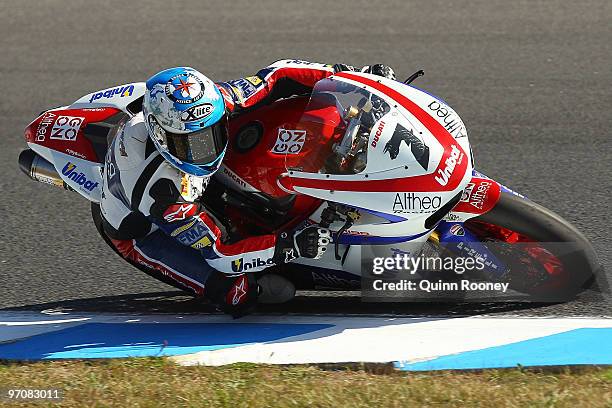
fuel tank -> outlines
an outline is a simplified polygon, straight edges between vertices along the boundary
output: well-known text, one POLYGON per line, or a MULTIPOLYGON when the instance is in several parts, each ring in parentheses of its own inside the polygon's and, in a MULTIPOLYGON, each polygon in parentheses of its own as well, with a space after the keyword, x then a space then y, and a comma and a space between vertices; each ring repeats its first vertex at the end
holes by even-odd
POLYGON ((296 97, 284 99, 254 111, 248 112, 230 121, 228 152, 225 157, 223 165, 219 171, 217 177, 227 184, 239 187, 242 191, 259 192, 275 198, 280 198, 289 195, 286 191, 279 188, 277 180, 282 173, 286 172, 285 161, 285 153, 282 149, 283 140, 295 129, 308 102, 308 97, 296 97))

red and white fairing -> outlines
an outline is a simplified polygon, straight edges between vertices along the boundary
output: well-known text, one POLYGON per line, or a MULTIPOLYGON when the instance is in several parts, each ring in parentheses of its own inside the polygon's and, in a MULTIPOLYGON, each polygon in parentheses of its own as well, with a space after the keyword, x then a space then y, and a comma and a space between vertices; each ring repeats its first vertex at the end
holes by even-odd
POLYGON ((420 236, 425 239, 432 226, 426 227, 426 219, 459 194, 468 184, 472 176, 472 165, 469 142, 465 128, 459 116, 443 102, 422 91, 394 81, 368 74, 340 73, 331 78, 363 89, 386 101, 391 108, 372 128, 369 138, 366 168, 355 174, 327 174, 323 172, 308 172, 291 169, 279 179, 279 185, 285 190, 369 210, 373 213, 388 214, 404 221, 382 224, 379 217, 367 218, 351 228, 352 232, 384 237, 420 236), (427 161, 417 160, 408 143, 401 143, 396 157, 392 158, 386 147, 393 137, 398 125, 411 131, 428 149, 427 161))
POLYGON ((462 196, 458 204, 445 216, 443 220, 451 222, 464 222, 471 218, 484 214, 493 209, 499 200, 502 191, 502 187, 498 182, 478 173, 472 177, 462 193, 462 196))
POLYGON ((145 88, 145 83, 133 83, 102 90, 85 95, 70 105, 45 111, 29 125, 24 132, 28 147, 51 163, 65 183, 90 201, 99 202, 101 197, 102 174, 106 142, 112 138, 122 120, 130 116, 128 105, 143 96, 145 88))
MULTIPOLYGON (((494 181, 481 177, 472 177, 472 163, 469 142, 464 124, 454 110, 437 98, 410 86, 369 74, 344 72, 323 81, 338 81, 364 90, 384 100, 391 108, 372 127, 367 146, 367 163, 361 171, 351 174, 330 174, 305 166, 291 166, 301 161, 307 162, 321 153, 318 137, 302 121, 309 108, 307 98, 294 98, 280 101, 234 119, 230 123, 230 151, 216 177, 244 191, 261 192, 276 198, 292 194, 298 194, 290 214, 296 221, 307 220, 318 222, 326 200, 363 209, 361 218, 344 234, 367 239, 363 243, 391 239, 393 248, 405 248, 404 244, 425 242, 432 230, 432 226, 426 226, 426 220, 465 189, 461 201, 445 219, 462 221, 487 211, 496 203, 500 187, 494 181), (409 143, 401 143, 393 159, 386 146, 391 140, 398 125, 410 130, 429 149, 426 161, 416 158, 409 143), (263 139, 247 153, 235 150, 236 138, 244 128, 255 124, 263 128, 263 139)), ((144 95, 145 83, 134 83, 98 91, 84 96, 68 106, 46 111, 26 128, 26 139, 30 148, 51 163, 66 183, 90 201, 99 202, 101 197, 102 174, 105 150, 96 148, 96 140, 105 146, 114 136, 123 121, 133 115, 128 106, 144 95)), ((333 251, 328 251, 323 259, 316 261, 300 259, 300 263, 314 262, 319 266, 360 274, 361 246, 353 244, 343 262, 335 260, 333 251)), ((332 125, 340 122, 342 113, 334 105, 310 114, 332 125)), ((336 143, 339 135, 330 130, 325 142, 336 143)), ((332 230, 340 229, 342 221, 331 225, 332 230)))
MULTIPOLYGON (((314 87, 311 98, 290 98, 242 115, 230 121, 230 142, 224 164, 216 176, 228 185, 248 191, 260 192, 275 198, 298 194, 290 215, 318 223, 326 200, 362 209, 360 218, 342 237, 352 245, 341 244, 340 252, 345 254, 342 262, 336 260, 333 251, 328 251, 322 259, 314 261, 299 258, 299 263, 360 274, 362 245, 372 244, 389 247, 390 253, 399 250, 407 252, 417 251, 435 227, 428 219, 447 204, 466 195, 461 192, 473 184, 477 186, 475 195, 456 206, 460 213, 451 212, 446 219, 459 218, 464 220, 487 211, 496 203, 500 188, 495 182, 482 198, 484 188, 478 178, 472 179, 473 166, 467 130, 458 114, 443 101, 425 92, 398 82, 365 73, 343 72, 321 81, 314 87), (389 108, 371 127, 367 145, 367 160, 363 170, 333 173, 324 166, 325 161, 347 133, 348 120, 343 119, 349 106, 358 104, 359 94, 372 95, 385 101, 389 108), (387 145, 392 141, 398 125, 411 132, 411 136, 427 148, 427 153, 416 158, 411 141, 396 143, 393 155, 387 145), (245 151, 239 148, 244 140, 252 140, 253 134, 261 133, 261 140, 245 151), (334 82, 341 83, 343 91, 334 91, 334 82), (326 93, 335 94, 325 102, 326 93), (356 98, 351 104, 351 92, 356 98)), ((329 228, 336 231, 342 227, 343 221, 336 221, 329 228)))

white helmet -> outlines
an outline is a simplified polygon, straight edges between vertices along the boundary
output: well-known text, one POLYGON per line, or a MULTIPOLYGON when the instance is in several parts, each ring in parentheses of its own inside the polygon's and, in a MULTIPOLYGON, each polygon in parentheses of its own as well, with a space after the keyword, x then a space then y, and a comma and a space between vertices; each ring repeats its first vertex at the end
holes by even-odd
POLYGON ((162 71, 154 75, 147 81, 143 104, 143 112, 146 127, 157 149, 170 164, 185 173, 198 177, 209 177, 219 168, 227 147, 227 117, 223 96, 214 83, 203 74, 189 67, 178 67, 162 71))

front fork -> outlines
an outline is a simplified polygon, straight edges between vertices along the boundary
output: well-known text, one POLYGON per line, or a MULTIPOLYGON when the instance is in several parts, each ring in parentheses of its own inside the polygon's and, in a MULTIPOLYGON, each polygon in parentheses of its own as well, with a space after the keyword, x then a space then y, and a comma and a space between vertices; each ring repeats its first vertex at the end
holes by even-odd
POLYGON ((473 218, 489 211, 495 207, 500 197, 502 191, 524 197, 483 174, 473 169, 472 178, 463 192, 460 202, 452 209, 450 215, 455 213, 457 221, 441 221, 428 239, 455 256, 480 258, 484 261, 484 275, 491 279, 501 280, 509 267, 493 254, 481 240, 464 226, 466 219, 473 218))
POLYGON ((442 221, 428 239, 442 248, 442 252, 449 252, 457 257, 470 258, 475 260, 480 259, 484 265, 481 272, 488 278, 501 281, 507 270, 507 266, 486 247, 483 243, 479 241, 478 237, 464 227, 463 223, 442 221))

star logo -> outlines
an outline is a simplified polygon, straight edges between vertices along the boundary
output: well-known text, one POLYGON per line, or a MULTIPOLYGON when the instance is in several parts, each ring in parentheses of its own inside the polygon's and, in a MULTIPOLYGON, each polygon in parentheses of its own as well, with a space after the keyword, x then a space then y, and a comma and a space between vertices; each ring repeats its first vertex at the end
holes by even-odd
POLYGON ((242 275, 239 279, 239 283, 235 284, 235 285, 232 290, 233 292, 232 305, 235 306, 241 303, 242 299, 247 293, 248 286, 246 276, 242 275))
POLYGON ((180 84, 178 85, 175 84, 175 91, 179 91, 181 94, 181 96, 186 97, 190 96, 190 88, 196 83, 192 82, 189 82, 189 80, 184 81, 184 80, 179 78, 179 80, 180 84))
POLYGON ((197 101, 203 97, 204 93, 204 84, 201 79, 194 75, 189 73, 183 73, 173 77, 166 83, 165 90, 166 95, 173 101, 180 104, 190 104, 197 101))
POLYGON ((288 263, 292 261, 293 260, 298 258, 295 254, 295 250, 293 249, 291 249, 285 252, 285 263, 288 263))
POLYGON ((185 220, 188 217, 193 215, 192 210, 194 208, 194 204, 183 204, 179 206, 177 205, 173 205, 168 208, 164 214, 164 219, 168 222, 173 222, 181 220, 185 220))

